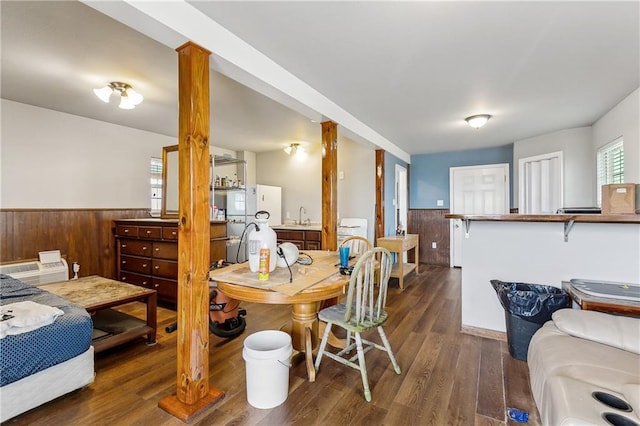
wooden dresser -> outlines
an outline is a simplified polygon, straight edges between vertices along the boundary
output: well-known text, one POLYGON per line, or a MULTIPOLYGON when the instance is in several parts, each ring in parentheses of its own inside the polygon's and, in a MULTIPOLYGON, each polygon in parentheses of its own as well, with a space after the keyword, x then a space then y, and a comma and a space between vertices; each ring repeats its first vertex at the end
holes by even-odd
MULTIPOLYGON (((178 222, 174 219, 124 219, 114 221, 116 254, 116 272, 118 280, 156 290, 158 294, 158 301, 174 306, 177 302, 178 248, 178 222)), ((210 226, 210 258, 211 262, 226 258, 226 221, 211 221, 210 226)))

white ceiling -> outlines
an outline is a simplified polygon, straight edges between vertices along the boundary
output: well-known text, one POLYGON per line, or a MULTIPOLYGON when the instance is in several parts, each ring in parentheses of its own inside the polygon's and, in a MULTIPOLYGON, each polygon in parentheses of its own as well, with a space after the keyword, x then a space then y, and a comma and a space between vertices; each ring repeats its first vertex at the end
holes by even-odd
MULTIPOLYGON (((230 71, 222 49, 213 49, 212 65, 217 69, 290 106, 281 105, 215 71, 211 78, 212 144, 229 149, 259 151, 278 149, 293 141, 320 142, 320 128, 308 118, 337 120, 345 134, 359 141, 388 142, 407 154, 414 154, 498 146, 561 129, 590 125, 640 85, 640 2, 393 2, 351 2, 193 1, 180 5, 205 15, 197 29, 206 36, 218 23, 281 66, 327 99, 326 107, 300 105, 300 97, 269 81, 261 86, 230 71), (465 116, 487 112, 494 117, 480 130, 471 129, 463 122, 465 116), (332 105, 340 106, 347 114, 335 113, 332 105)), ((158 15, 141 15, 138 2, 111 2, 86 2, 92 7, 76 2, 2 2, 2 98, 22 102, 169 135, 177 135, 177 56, 174 49, 186 39, 177 12, 159 21, 158 15), (115 80, 130 82, 146 99, 136 110, 124 111, 96 100, 90 90, 115 80), (137 32, 93 9, 99 9, 135 28, 137 32)))

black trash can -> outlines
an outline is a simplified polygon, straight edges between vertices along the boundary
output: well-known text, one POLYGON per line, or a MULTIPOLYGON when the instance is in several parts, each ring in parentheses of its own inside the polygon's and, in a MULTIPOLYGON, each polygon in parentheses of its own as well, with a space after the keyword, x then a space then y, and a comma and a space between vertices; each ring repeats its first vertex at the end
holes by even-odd
POLYGON ((551 319, 552 314, 557 310, 569 306, 570 299, 567 293, 559 288, 551 286, 525 283, 505 282, 498 280, 490 280, 505 311, 508 346, 510 355, 516 359, 526 361, 529 344, 534 333, 546 322, 551 319))

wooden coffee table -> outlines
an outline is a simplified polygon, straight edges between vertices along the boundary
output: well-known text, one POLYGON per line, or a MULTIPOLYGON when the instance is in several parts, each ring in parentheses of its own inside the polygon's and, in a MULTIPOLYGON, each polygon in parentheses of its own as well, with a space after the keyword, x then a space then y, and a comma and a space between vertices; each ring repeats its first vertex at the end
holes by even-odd
POLYGON ((87 276, 79 279, 43 285, 39 287, 44 289, 84 308, 91 314, 94 326, 94 337, 92 344, 96 353, 97 353, 145 335, 147 336, 147 343, 151 345, 156 343, 157 314, 157 292, 154 290, 97 276, 87 276), (111 308, 116 307, 135 301, 140 301, 146 303, 146 322, 111 308))

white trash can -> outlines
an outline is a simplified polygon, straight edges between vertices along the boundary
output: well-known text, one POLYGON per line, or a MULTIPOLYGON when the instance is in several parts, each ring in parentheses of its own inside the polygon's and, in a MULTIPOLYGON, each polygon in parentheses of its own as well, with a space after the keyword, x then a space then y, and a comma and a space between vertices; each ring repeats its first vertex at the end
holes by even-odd
POLYGON ((283 403, 288 398, 290 357, 292 353, 291 336, 285 332, 273 330, 266 330, 251 334, 244 341, 243 357, 246 365, 246 375, 247 399, 250 405, 257 408, 266 409, 275 407, 283 403))

